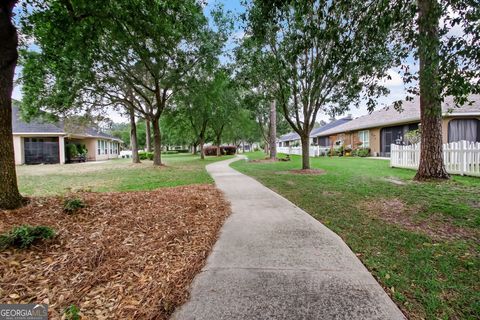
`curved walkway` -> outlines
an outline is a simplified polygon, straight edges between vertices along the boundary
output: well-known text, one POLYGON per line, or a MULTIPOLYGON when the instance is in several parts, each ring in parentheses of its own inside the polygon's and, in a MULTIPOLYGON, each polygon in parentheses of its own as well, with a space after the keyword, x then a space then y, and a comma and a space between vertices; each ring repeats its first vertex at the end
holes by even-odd
POLYGON ((232 213, 222 228, 221 234, 201 273, 197 275, 192 285, 190 300, 177 310, 172 319, 370 319, 406 319, 368 271, 344 242, 338 236, 298 207, 253 179, 229 167, 230 162, 237 161, 238 158, 209 164, 206 168, 232 205, 232 213))

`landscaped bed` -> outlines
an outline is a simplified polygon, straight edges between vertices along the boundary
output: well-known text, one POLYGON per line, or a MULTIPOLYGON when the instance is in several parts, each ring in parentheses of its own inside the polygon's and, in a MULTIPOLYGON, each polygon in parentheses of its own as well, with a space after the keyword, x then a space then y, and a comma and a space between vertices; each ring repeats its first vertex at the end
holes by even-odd
POLYGON ((51 319, 60 319, 67 308, 79 308, 81 314, 89 319, 109 318, 114 319, 166 319, 188 296, 188 288, 193 278, 201 269, 217 237, 218 232, 230 210, 229 206, 220 192, 212 185, 191 185, 144 192, 102 193, 78 193, 74 195, 84 201, 86 206, 71 214, 64 213, 64 198, 59 197, 41 198, 32 198, 27 206, 13 211, 0 211, 0 232, 4 233, 16 226, 28 224, 50 226, 58 233, 54 239, 41 242, 28 249, 9 248, 0 252, 0 303, 48 303, 51 319))

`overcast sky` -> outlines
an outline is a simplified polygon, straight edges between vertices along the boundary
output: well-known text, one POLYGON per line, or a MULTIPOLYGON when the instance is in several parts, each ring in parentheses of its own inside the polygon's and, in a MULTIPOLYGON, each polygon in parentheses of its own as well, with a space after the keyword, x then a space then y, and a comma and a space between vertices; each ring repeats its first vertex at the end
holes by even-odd
MULTIPOLYGON (((401 76, 394 70, 390 70, 389 73, 391 79, 382 81, 386 87, 390 90, 390 94, 379 99, 379 104, 376 108, 380 108, 386 105, 390 105, 395 101, 403 99, 405 96, 405 88, 401 76)), ((229 10, 238 15, 246 10, 241 5, 239 0, 222 0, 217 2, 223 3, 225 9, 229 10)), ((239 22, 239 19, 236 19, 236 29, 232 36, 232 38, 227 46, 226 50, 229 51, 233 49, 235 40, 242 37, 243 35, 242 27, 239 22)), ((368 113, 365 103, 364 103, 358 108, 352 107, 350 111, 345 114, 352 114, 354 118, 368 113)), ((112 110, 108 112, 109 117, 115 122, 128 122, 128 119, 118 113, 118 112, 112 110)), ((22 99, 21 87, 18 85, 14 87, 13 98, 18 100, 22 99)), ((206 15, 210 17, 210 12, 216 2, 210 0, 205 8, 206 15)), ((318 117, 317 121, 323 120, 328 121, 329 116, 321 113, 318 117)), ((21 71, 21 67, 17 67, 17 74, 21 71)))

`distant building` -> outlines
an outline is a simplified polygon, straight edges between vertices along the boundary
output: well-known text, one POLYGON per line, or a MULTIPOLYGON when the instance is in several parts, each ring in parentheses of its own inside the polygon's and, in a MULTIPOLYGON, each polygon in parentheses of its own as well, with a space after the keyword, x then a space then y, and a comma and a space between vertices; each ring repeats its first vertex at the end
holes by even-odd
POLYGON ((86 160, 90 161, 103 160, 118 158, 120 148, 121 140, 97 130, 93 128, 83 128, 77 132, 69 132, 62 123, 51 123, 38 120, 34 120, 28 123, 21 120, 18 108, 13 106, 12 111, 13 142, 14 144, 15 162, 17 165, 26 164, 57 163, 64 164, 66 161, 66 154, 65 147, 67 143, 80 144, 85 146, 87 150, 86 156, 86 160))
MULTIPOLYGON (((419 129, 420 117, 420 113, 419 98, 412 101, 404 101, 402 106, 403 111, 399 112, 391 106, 375 111, 370 114, 362 116, 330 129, 322 131, 316 135, 320 145, 327 145, 331 146, 340 145, 350 146, 353 148, 357 146, 370 149, 371 155, 389 157, 390 153, 391 144, 406 144, 405 135, 408 131, 419 129)), ((475 142, 480 142, 480 95, 470 96, 470 100, 475 102, 471 105, 466 105, 459 108, 455 108, 452 97, 447 98, 442 105, 443 118, 442 125, 442 135, 444 143, 453 142, 463 140, 475 142)))
MULTIPOLYGON (((328 138, 327 136, 327 141, 321 134, 325 131, 331 129, 344 124, 352 120, 352 118, 350 115, 338 120, 333 120, 326 124, 312 130, 310 134, 310 144, 322 146, 329 146, 328 138)), ((300 136, 295 132, 291 132, 281 136, 277 140, 277 147, 301 146, 300 136)))

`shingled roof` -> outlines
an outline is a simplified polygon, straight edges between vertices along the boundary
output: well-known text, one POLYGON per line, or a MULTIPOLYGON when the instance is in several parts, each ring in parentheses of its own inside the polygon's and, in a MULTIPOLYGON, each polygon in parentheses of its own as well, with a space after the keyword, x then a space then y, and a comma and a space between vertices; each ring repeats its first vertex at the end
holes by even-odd
MULTIPOLYGON (((352 120, 351 116, 349 116, 336 120, 334 120, 326 124, 312 130, 310 136, 311 138, 315 137, 320 136, 322 132, 328 130, 346 123, 352 120)), ((278 141, 281 142, 289 141, 300 140, 300 136, 295 132, 290 132, 279 137, 278 141)))
POLYGON ((59 135, 75 135, 84 137, 101 138, 110 139, 120 141, 122 141, 110 135, 100 131, 94 128, 84 128, 76 130, 65 130, 64 124, 60 122, 54 123, 46 121, 42 121, 41 119, 34 119, 27 123, 21 119, 20 111, 17 106, 12 106, 12 130, 13 134, 20 134, 24 133, 33 134, 51 134, 56 136, 59 135))
POLYGON ((337 120, 334 120, 324 125, 317 128, 314 128, 311 132, 310 136, 311 138, 319 136, 321 136, 321 133, 325 131, 347 123, 351 121, 352 119, 351 115, 348 116, 337 120))
POLYGON ((299 140, 300 138, 300 136, 295 132, 290 132, 288 133, 283 135, 279 137, 278 141, 281 142, 290 141, 299 140))
MULTIPOLYGON (((402 105, 403 110, 399 112, 392 106, 385 107, 370 114, 362 116, 342 125, 321 132, 316 136, 327 136, 339 133, 366 129, 391 125, 420 121, 420 114, 419 99, 418 97, 411 101, 404 101, 402 105)), ((472 95, 469 99, 475 102, 471 105, 466 105, 456 108, 452 97, 447 97, 442 104, 442 110, 445 115, 458 116, 473 114, 480 115, 480 95, 472 95)))
POLYGON ((41 120, 33 120, 28 123, 23 121, 20 116, 20 112, 18 108, 14 106, 12 109, 12 129, 13 133, 53 133, 57 135, 65 134, 64 130, 62 125, 57 123, 56 124, 49 122, 45 122, 41 120))

